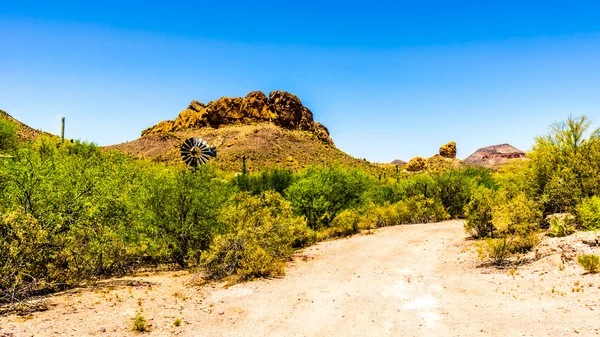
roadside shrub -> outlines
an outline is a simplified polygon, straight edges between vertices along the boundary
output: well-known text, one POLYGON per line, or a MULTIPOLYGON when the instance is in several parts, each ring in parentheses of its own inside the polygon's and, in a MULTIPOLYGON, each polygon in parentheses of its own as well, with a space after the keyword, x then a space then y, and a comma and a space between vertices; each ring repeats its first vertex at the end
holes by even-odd
POLYGON ((537 235, 532 233, 533 234, 522 235, 518 235, 509 237, 509 243, 508 250, 513 254, 522 253, 526 253, 532 250, 536 246, 540 243, 540 239, 537 235))
POLYGON ((478 248, 478 251, 480 259, 489 261, 495 265, 501 265, 505 263, 507 259, 512 256, 510 242, 507 238, 486 238, 485 241, 481 242, 478 248))
POLYGON ((524 193, 521 193, 515 197, 508 200, 505 195, 500 194, 498 197, 499 201, 492 209, 492 223, 500 236, 513 235, 526 236, 538 229, 542 218, 542 212, 536 202, 528 199, 524 193))
POLYGON ((343 237, 353 235, 359 232, 361 223, 364 221, 363 216, 355 210, 344 210, 336 216, 332 222, 330 227, 324 230, 323 237, 343 237))
POLYGON ((331 221, 343 210, 359 206, 365 202, 365 194, 374 184, 373 179, 360 171, 356 170, 349 170, 339 167, 310 169, 285 191, 286 198, 291 201, 295 213, 305 217, 309 226, 316 230, 330 226, 331 221))
MULTIPOLYGON (((228 183, 217 177, 215 169, 209 166, 204 166, 194 171, 185 169, 177 172, 166 174, 165 179, 155 180, 152 184, 148 183, 148 198, 146 206, 149 212, 150 222, 155 231, 154 236, 159 238, 169 249, 163 253, 171 260, 183 267, 196 264, 202 252, 208 248, 214 236, 225 230, 218 219, 221 209, 233 191, 228 183)), ((157 253, 158 257, 163 254, 157 253)))
POLYGON ((492 212, 495 202, 495 194, 493 190, 483 187, 479 187, 473 190, 473 194, 470 202, 465 207, 466 220, 464 225, 467 232, 474 238, 482 238, 489 237, 493 234, 494 228, 492 221, 492 212))
POLYGON ((398 209, 402 223, 409 224, 428 223, 440 221, 450 218, 440 201, 432 198, 426 198, 422 196, 415 196, 399 202, 395 204, 398 209))
POLYGON ((592 273, 596 273, 600 272, 600 256, 593 254, 586 254, 578 256, 577 261, 587 272, 592 273))
POLYGON ((201 265, 205 268, 207 279, 220 279, 231 276, 241 280, 246 280, 258 277, 277 276, 283 273, 284 264, 292 255, 294 245, 300 243, 304 244, 311 242, 309 238, 315 235, 307 229, 304 219, 293 217, 290 203, 282 198, 278 193, 268 191, 259 196, 253 196, 247 193, 235 194, 219 215, 219 220, 229 228, 228 232, 215 237, 209 249, 201 254, 201 265))
POLYGON ((576 210, 580 223, 581 228, 587 230, 595 230, 600 229, 600 196, 593 196, 593 197, 585 199, 577 206, 576 210))

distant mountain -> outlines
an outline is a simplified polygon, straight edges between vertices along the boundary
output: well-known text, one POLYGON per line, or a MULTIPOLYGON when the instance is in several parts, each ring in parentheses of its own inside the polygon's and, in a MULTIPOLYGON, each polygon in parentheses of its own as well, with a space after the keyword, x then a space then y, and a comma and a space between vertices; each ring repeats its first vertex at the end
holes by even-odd
POLYGON ((245 97, 232 98, 224 97, 206 104, 194 101, 173 120, 164 121, 143 131, 141 138, 133 141, 105 147, 141 157, 163 162, 181 162, 179 151, 179 147, 184 140, 191 137, 200 137, 207 141, 210 146, 216 146, 218 156, 213 162, 220 169, 231 172, 242 171, 242 157, 246 157, 246 165, 249 172, 272 167, 278 167, 296 170, 313 165, 332 165, 336 164, 361 169, 376 175, 395 172, 395 166, 388 164, 377 164, 353 157, 336 148, 326 127, 314 121, 312 112, 302 104, 299 98, 292 94, 282 91, 274 91, 267 97, 263 92, 252 92, 245 97))
POLYGON ((501 144, 481 148, 462 161, 468 165, 473 165, 494 168, 508 163, 515 160, 524 160, 526 153, 508 144, 501 144))
POLYGON ((398 159, 391 161, 391 164, 396 165, 403 165, 407 164, 407 162, 399 159, 398 159))

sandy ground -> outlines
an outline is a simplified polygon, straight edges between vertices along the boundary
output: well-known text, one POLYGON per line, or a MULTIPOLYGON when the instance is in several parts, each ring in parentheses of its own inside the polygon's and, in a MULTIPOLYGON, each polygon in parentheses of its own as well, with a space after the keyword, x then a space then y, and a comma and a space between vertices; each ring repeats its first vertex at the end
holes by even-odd
POLYGON ((466 240, 460 220, 441 223, 384 228, 371 235, 360 235, 345 239, 321 243, 299 253, 290 265, 286 276, 278 279, 261 280, 227 287, 223 285, 193 286, 196 276, 183 272, 156 273, 107 281, 97 288, 74 290, 50 297, 51 309, 28 316, 9 315, 0 318, 0 336, 139 336, 131 330, 132 317, 139 311, 151 326, 150 336, 483 336, 595 336, 600 334, 600 275, 585 274, 574 262, 563 263, 559 256, 551 256, 518 268, 501 270, 479 266, 471 241, 466 240), (173 324, 177 318, 183 319, 180 327, 173 324))

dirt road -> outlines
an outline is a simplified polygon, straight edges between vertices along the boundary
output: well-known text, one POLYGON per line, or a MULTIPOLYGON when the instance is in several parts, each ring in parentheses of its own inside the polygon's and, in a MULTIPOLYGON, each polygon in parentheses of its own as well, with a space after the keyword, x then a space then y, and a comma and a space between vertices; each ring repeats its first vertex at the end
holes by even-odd
POLYGON ((193 276, 180 273, 166 273, 115 280, 99 289, 74 291, 53 297, 51 310, 34 314, 33 318, 12 316, 0 317, 0 336, 82 336, 86 335, 107 336, 135 335, 131 330, 131 318, 139 311, 152 324, 150 336, 485 336, 594 336, 600 334, 600 275, 584 275, 578 266, 548 259, 514 270, 501 270, 477 267, 476 255, 465 238, 461 221, 448 221, 442 223, 384 228, 371 235, 360 235, 345 239, 321 243, 300 253, 291 264, 285 277, 279 279, 261 280, 227 287, 219 286, 191 287, 189 283, 193 276), (181 326, 172 325, 176 318, 182 318, 181 326))

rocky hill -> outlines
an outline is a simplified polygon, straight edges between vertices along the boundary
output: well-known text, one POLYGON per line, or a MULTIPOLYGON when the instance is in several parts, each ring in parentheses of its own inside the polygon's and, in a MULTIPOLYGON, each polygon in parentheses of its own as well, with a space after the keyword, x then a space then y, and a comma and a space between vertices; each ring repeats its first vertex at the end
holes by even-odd
POLYGON ((261 92, 252 92, 243 98, 234 98, 224 97, 206 104, 194 101, 173 120, 164 121, 143 131, 142 137, 134 141, 106 147, 141 157, 164 162, 180 162, 179 147, 184 140, 190 137, 200 137, 218 149, 218 157, 211 161, 220 169, 231 172, 240 172, 242 167, 242 156, 247 158, 246 166, 250 172, 274 166, 296 170, 312 165, 325 165, 338 164, 349 167, 360 168, 375 175, 394 174, 395 165, 371 163, 363 159, 354 158, 336 148, 326 127, 313 120, 313 114, 295 95, 282 91, 274 91, 267 96, 261 92))
POLYGON ((9 121, 18 126, 18 130, 17 133, 20 141, 34 140, 38 138, 43 135, 50 136, 56 136, 49 133, 34 129, 16 119, 4 111, 0 109, 0 119, 4 119, 9 121))
POLYGON ((464 163, 468 165, 476 165, 491 168, 495 168, 503 165, 515 160, 524 160, 526 153, 508 144, 501 144, 492 146, 484 147, 479 149, 468 157, 464 159, 464 163))
POLYGON ((327 144, 333 145, 327 129, 321 124, 314 121, 312 112, 302 104, 299 98, 290 93, 282 91, 274 91, 270 93, 268 98, 263 92, 255 91, 250 93, 245 97, 223 97, 215 101, 204 104, 195 100, 173 120, 163 121, 143 131, 141 136, 148 136, 154 134, 166 133, 200 128, 208 126, 215 128, 223 126, 257 124, 255 123, 270 122, 287 130, 298 130, 310 132, 320 140, 327 144))

